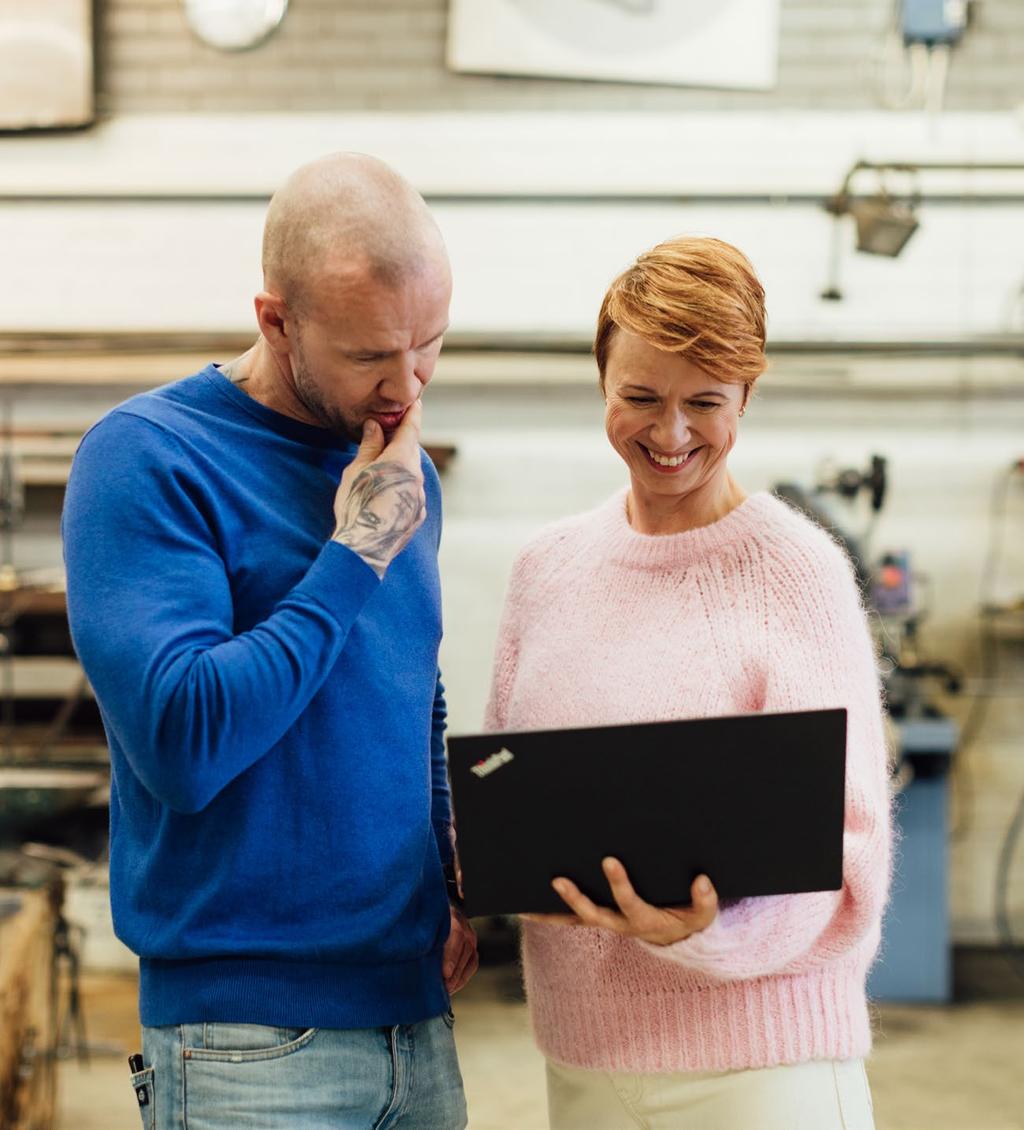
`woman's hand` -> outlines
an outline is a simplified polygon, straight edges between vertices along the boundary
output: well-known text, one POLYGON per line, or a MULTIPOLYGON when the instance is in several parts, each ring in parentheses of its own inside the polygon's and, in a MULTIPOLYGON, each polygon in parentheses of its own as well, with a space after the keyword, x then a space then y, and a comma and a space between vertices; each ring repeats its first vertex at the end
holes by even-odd
POLYGON ((621 862, 610 857, 603 860, 602 866, 614 899, 621 913, 597 906, 568 879, 556 878, 551 885, 574 913, 570 915, 524 915, 528 920, 600 928, 658 945, 670 945, 704 929, 713 922, 718 912, 718 897, 706 875, 697 876, 691 887, 692 907, 658 908, 644 901, 636 893, 621 862))

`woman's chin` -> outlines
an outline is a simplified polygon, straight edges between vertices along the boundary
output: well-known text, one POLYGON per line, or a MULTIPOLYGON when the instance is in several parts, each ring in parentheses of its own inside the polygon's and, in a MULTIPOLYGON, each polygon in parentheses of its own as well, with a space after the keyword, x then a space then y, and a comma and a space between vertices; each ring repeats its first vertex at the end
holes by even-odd
POLYGON ((673 474, 667 474, 645 466, 638 471, 634 470, 631 477, 635 488, 658 495, 685 496, 701 485, 699 479, 692 474, 686 473, 689 469, 685 468, 673 474))

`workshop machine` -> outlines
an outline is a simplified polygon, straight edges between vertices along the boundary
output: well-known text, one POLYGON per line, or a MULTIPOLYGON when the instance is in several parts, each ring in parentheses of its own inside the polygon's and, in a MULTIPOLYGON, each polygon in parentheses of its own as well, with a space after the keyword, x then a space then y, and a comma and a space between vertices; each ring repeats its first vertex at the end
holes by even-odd
POLYGON ((812 489, 791 483, 776 484, 773 492, 829 530, 849 554, 878 640, 890 731, 897 846, 892 891, 884 923, 881 952, 869 978, 869 996, 881 1000, 944 1002, 950 1000, 952 988, 948 890, 948 820, 950 768, 960 739, 957 724, 933 701, 936 684, 951 694, 961 690, 961 676, 948 665, 925 657, 920 642, 920 628, 927 611, 919 597, 920 587, 907 552, 899 549, 873 558, 870 542, 875 520, 884 503, 887 488, 886 459, 874 454, 868 470, 826 470, 812 489), (861 496, 866 497, 869 515, 865 530, 853 531, 852 522, 861 496))

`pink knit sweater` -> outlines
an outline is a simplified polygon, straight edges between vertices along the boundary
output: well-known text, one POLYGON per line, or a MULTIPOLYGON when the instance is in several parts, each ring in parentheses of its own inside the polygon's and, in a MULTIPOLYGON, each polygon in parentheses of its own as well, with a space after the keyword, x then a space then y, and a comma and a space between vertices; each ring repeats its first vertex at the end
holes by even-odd
POLYGON ((724 905, 711 927, 663 948, 591 928, 524 923, 524 971, 535 1035, 544 1055, 576 1067, 643 1073, 751 1068, 810 1060, 863 1057, 871 1043, 864 977, 877 947, 890 867, 889 799, 880 697, 873 647, 848 560, 827 535, 769 493, 755 494, 713 525, 666 537, 637 534, 627 523, 624 490, 596 510, 549 526, 524 549, 513 568, 500 635, 487 721, 491 730, 531 729, 843 706, 849 708, 843 886, 842 891, 750 898, 724 905))

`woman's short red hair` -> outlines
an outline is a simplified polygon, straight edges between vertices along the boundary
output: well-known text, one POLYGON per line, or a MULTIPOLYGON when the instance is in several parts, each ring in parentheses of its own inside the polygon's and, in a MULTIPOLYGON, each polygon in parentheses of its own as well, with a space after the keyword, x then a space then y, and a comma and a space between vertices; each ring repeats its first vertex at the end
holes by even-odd
POLYGON ((657 349, 681 354, 719 381, 752 385, 765 369, 765 292, 748 258, 732 245, 710 237, 679 237, 665 241, 643 254, 611 284, 603 300, 598 319, 594 347, 602 389, 611 341, 619 328, 636 335, 657 349))

